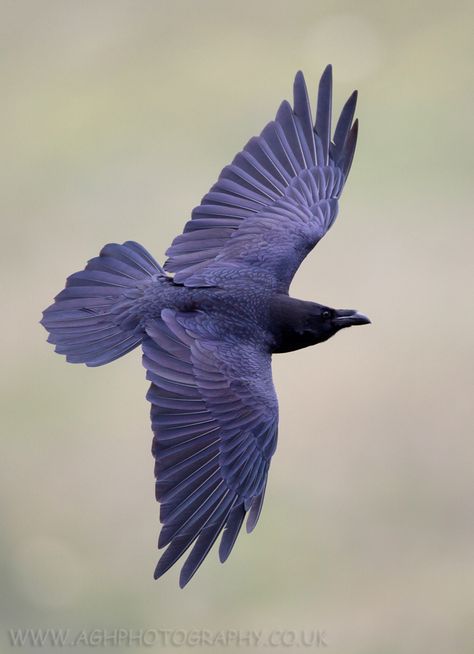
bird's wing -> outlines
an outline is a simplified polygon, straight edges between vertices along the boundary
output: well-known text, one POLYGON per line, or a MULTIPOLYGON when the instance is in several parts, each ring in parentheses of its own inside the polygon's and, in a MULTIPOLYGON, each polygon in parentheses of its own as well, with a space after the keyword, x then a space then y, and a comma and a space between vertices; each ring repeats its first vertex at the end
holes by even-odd
POLYGON ((209 318, 203 313, 178 313, 166 308, 158 320, 148 324, 143 345, 143 361, 151 385, 147 398, 151 403, 151 418, 154 435, 152 452, 155 458, 156 498, 161 503, 160 518, 163 525, 158 544, 160 548, 168 545, 155 570, 155 579, 167 571, 190 546, 194 545, 181 571, 180 585, 184 586, 196 571, 219 535, 223 531, 219 554, 222 562, 228 558, 248 510, 247 531, 251 531, 257 522, 262 505, 270 459, 276 447, 278 415, 278 406, 272 380, 270 355, 246 342, 218 339, 209 318))
POLYGON ((229 166, 223 169, 217 182, 193 211, 191 220, 186 223, 183 234, 176 237, 167 252, 166 270, 175 273, 175 282, 189 286, 214 285, 244 269, 264 277, 282 291, 287 290, 296 271, 304 258, 331 226, 336 216, 338 200, 350 169, 356 144, 358 121, 353 122, 357 93, 353 93, 345 104, 331 141, 332 69, 328 66, 322 76, 319 86, 315 124, 313 125, 304 75, 298 71, 294 84, 294 108, 285 100, 281 105, 274 120, 265 127, 260 136, 252 138, 229 166))

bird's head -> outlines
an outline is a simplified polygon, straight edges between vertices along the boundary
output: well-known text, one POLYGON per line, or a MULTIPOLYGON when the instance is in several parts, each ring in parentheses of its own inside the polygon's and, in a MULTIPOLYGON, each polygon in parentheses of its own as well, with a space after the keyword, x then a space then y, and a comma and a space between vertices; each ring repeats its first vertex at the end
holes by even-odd
POLYGON ((323 342, 335 334, 342 329, 353 326, 358 325, 370 324, 371 322, 367 316, 353 309, 336 309, 315 303, 311 303, 303 329, 313 335, 314 339, 314 343, 323 342))
POLYGON ((342 329, 357 325, 370 324, 370 320, 367 316, 352 309, 336 309, 316 303, 297 300, 288 297, 279 299, 276 313, 274 314, 275 324, 274 334, 276 338, 273 352, 288 352, 326 341, 342 329))

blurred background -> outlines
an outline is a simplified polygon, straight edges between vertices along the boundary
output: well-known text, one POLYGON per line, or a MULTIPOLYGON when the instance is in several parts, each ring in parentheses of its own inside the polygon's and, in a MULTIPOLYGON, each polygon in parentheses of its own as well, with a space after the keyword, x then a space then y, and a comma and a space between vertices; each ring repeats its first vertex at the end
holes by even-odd
POLYGON ((456 0, 331 2, 104 0, 94 2, 1 0, 1 35, 2 281, 2 330, 0 532, 1 651, 10 651, 8 629, 15 627, 248 630, 324 630, 328 651, 364 654, 474 652, 472 369, 474 313, 472 302, 472 59, 472 3, 456 0), (294 73, 303 68, 313 99, 325 64, 334 64, 334 112, 354 88, 359 88, 360 142, 335 226, 299 270, 292 287, 293 296, 361 310, 372 318, 373 326, 343 332, 322 346, 274 358, 274 375, 281 408, 280 436, 260 524, 250 537, 243 532, 228 563, 220 565, 215 549, 185 591, 178 590, 176 567, 157 583, 153 581, 159 523, 155 501, 147 386, 138 351, 102 369, 69 365, 53 352, 38 321, 69 273, 80 269, 105 243, 137 239, 163 263, 165 250, 226 162, 273 117, 282 98, 290 98, 294 73))

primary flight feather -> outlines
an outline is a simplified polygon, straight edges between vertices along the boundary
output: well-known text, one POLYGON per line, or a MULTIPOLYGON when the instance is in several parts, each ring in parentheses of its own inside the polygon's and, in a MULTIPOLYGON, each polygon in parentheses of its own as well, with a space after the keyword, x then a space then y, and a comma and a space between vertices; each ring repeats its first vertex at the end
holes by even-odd
POLYGON ((353 310, 336 310, 317 303, 293 299, 288 294, 290 283, 301 262, 332 225, 337 215, 338 201, 350 169, 357 140, 356 91, 345 104, 331 140, 332 69, 328 65, 320 80, 314 125, 303 73, 296 73, 293 108, 284 100, 275 116, 258 137, 254 137, 224 170, 167 251, 168 258, 163 269, 139 243, 109 244, 79 272, 71 275, 52 305, 44 311, 42 321, 57 352, 65 355, 69 362, 97 366, 111 362, 141 344, 150 387, 147 397, 151 406, 156 485, 162 527, 157 547, 166 548, 154 572, 157 579, 191 547, 179 577, 181 587, 189 581, 221 533, 219 555, 222 562, 228 558, 246 516, 247 532, 255 527, 262 507, 270 461, 277 445, 278 405, 271 374, 271 354, 292 351, 327 340, 342 328, 370 322, 367 317, 353 310))

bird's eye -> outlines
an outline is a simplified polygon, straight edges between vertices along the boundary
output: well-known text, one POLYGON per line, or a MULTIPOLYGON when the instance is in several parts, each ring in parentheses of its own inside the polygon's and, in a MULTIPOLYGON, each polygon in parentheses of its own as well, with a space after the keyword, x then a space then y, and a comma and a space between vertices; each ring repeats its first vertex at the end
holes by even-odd
POLYGON ((329 318, 330 316, 330 311, 326 310, 322 312, 322 317, 325 318, 329 318))

